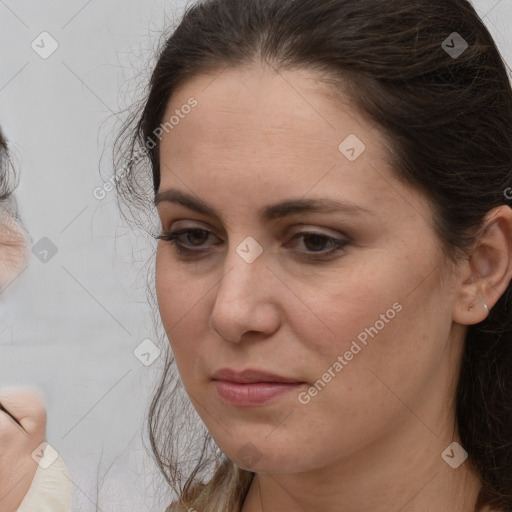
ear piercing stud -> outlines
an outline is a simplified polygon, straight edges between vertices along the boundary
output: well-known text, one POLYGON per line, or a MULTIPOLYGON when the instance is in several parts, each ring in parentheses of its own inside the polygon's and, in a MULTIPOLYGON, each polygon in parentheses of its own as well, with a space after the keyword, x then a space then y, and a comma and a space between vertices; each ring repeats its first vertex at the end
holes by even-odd
MULTIPOLYGON (((473 309, 473 303, 470 303, 465 310, 470 311, 473 309)), ((486 311, 489 316, 489 314, 490 312, 487 305, 484 303, 482 303, 482 304, 486 311)))

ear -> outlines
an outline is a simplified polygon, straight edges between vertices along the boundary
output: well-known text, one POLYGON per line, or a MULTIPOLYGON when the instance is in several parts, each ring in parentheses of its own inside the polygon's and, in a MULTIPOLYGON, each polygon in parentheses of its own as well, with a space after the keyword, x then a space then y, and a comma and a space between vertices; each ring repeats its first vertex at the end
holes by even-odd
POLYGON ((29 236, 21 224, 11 213, 0 207, 0 293, 23 271, 27 264, 29 256, 29 246, 30 248, 29 236))
POLYGON ((470 325, 478 323, 485 319, 492 308, 503 294, 509 285, 512 278, 512 208, 502 205, 491 210, 486 216, 479 235, 475 243, 471 258, 467 261, 463 270, 463 279, 460 285, 457 304, 455 305, 453 318, 455 322, 466 325, 470 325))

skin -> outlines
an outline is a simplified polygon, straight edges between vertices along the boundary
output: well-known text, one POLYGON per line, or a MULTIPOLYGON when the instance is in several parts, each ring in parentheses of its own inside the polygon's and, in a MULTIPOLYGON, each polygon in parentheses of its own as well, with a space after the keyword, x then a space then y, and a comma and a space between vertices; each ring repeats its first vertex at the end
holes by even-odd
POLYGON ((460 441, 455 426, 453 401, 466 327, 483 320, 501 294, 511 280, 512 210, 505 206, 489 212, 486 231, 475 246, 474 257, 454 265, 445 259, 432 225, 432 207, 427 197, 399 180, 387 162, 386 141, 380 130, 362 117, 344 96, 330 95, 314 73, 306 70, 279 71, 258 64, 192 78, 172 96, 164 116, 165 121, 193 95, 199 105, 162 138, 160 192, 174 188, 207 202, 218 212, 219 218, 168 201, 157 204, 163 232, 185 228, 211 231, 180 238, 188 248, 209 251, 197 256, 181 256, 170 241, 159 241, 156 258, 156 288, 160 311, 186 391, 213 438, 230 459, 256 474, 243 506, 243 512, 282 511, 380 511, 424 512, 434 510, 471 511, 481 484, 466 461, 454 471, 440 456, 452 441, 460 441), (270 404, 251 408, 232 407, 221 400, 210 378, 221 367, 255 368, 295 378, 305 384, 270 404), (328 198, 354 202, 372 213, 302 213, 267 221, 256 215, 259 208, 288 199, 328 198), (298 402, 298 392, 308 391, 349 348, 357 335, 374 324, 397 302, 403 307, 311 401, 304 405, 298 402), (306 258, 333 248, 328 240, 294 236, 298 233, 317 233, 348 241, 344 248, 325 260, 306 258), (355 161, 349 161, 337 147, 350 134, 356 134, 367 148, 355 161), (235 250, 250 235, 264 250, 254 262, 248 264, 235 250), (244 448, 257 455, 250 464, 238 454, 244 448))
POLYGON ((10 283, 15 280, 18 275, 25 267, 27 263, 29 255, 29 245, 28 234, 20 223, 9 213, 0 206, 0 225, 1 229, 0 234, 0 293, 7 289, 10 283))
POLYGON ((37 390, 31 388, 2 389, 0 393, 0 403, 10 414, 0 410, 0 512, 14 512, 18 508, 29 489, 31 485, 38 466, 32 457, 32 452, 46 439, 46 423, 47 419, 44 398, 37 390))
MULTIPOLYGON (((36 389, 26 388, 0 389, 0 403, 2 407, 0 411, 0 512, 13 512, 18 508, 30 487, 38 466, 32 457, 32 453, 46 438, 46 408, 43 396, 36 389)), ((9 286, 23 270, 27 264, 30 247, 28 234, 20 223, 1 206, 0 211, 0 291, 4 300, 9 286)))

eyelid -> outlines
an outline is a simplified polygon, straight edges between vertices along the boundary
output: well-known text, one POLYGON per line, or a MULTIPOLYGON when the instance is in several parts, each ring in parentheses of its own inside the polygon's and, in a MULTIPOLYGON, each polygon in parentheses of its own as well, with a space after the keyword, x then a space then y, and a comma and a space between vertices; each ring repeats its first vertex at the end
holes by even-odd
MULTIPOLYGON (((221 233, 225 234, 224 229, 220 229, 216 227, 210 223, 206 221, 189 219, 185 219, 181 218, 169 222, 165 222, 168 226, 167 231, 172 231, 184 229, 203 229, 211 232, 217 236, 216 233, 221 233)), ((162 225, 165 223, 162 221, 162 225)))
POLYGON ((328 237, 334 238, 338 237, 342 237, 349 240, 349 237, 343 233, 329 228, 325 228, 314 225, 304 224, 296 224, 292 229, 292 234, 301 233, 308 233, 317 234, 328 237))

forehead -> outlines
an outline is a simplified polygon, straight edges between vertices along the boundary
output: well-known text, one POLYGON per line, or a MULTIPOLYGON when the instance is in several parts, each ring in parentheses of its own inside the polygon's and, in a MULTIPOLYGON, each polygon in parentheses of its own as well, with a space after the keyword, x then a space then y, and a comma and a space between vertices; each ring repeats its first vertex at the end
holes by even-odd
POLYGON ((365 206, 377 202, 397 202, 397 189, 401 184, 390 186, 390 180, 396 180, 391 169, 384 135, 377 127, 362 117, 346 96, 333 94, 314 72, 307 70, 275 71, 271 68, 256 65, 196 76, 176 91, 166 109, 163 122, 180 113, 180 121, 171 130, 164 132, 161 144, 161 190, 178 187, 208 199, 214 196, 220 206, 228 200, 231 206, 247 207, 247 196, 251 195, 259 207, 269 203, 269 197, 280 198, 332 194, 356 201, 365 206), (183 109, 192 97, 198 102, 194 109, 183 109))
MULTIPOLYGON (((360 135, 372 130, 371 136, 379 136, 379 131, 364 121, 346 96, 340 91, 335 95, 321 79, 320 75, 305 69, 275 71, 267 66, 254 65, 238 68, 230 68, 205 75, 198 75, 181 86, 173 95, 164 114, 164 122, 169 119, 186 104, 191 96, 197 99, 198 105, 188 116, 200 121, 199 126, 194 125, 196 141, 216 139, 227 144, 252 138, 255 144, 265 137, 280 137, 277 141, 292 143, 314 141, 336 149, 338 140, 346 130, 357 131, 360 135)), ((182 142, 186 135, 192 135, 186 130, 194 121, 180 123, 180 130, 177 125, 170 134, 182 142)))

